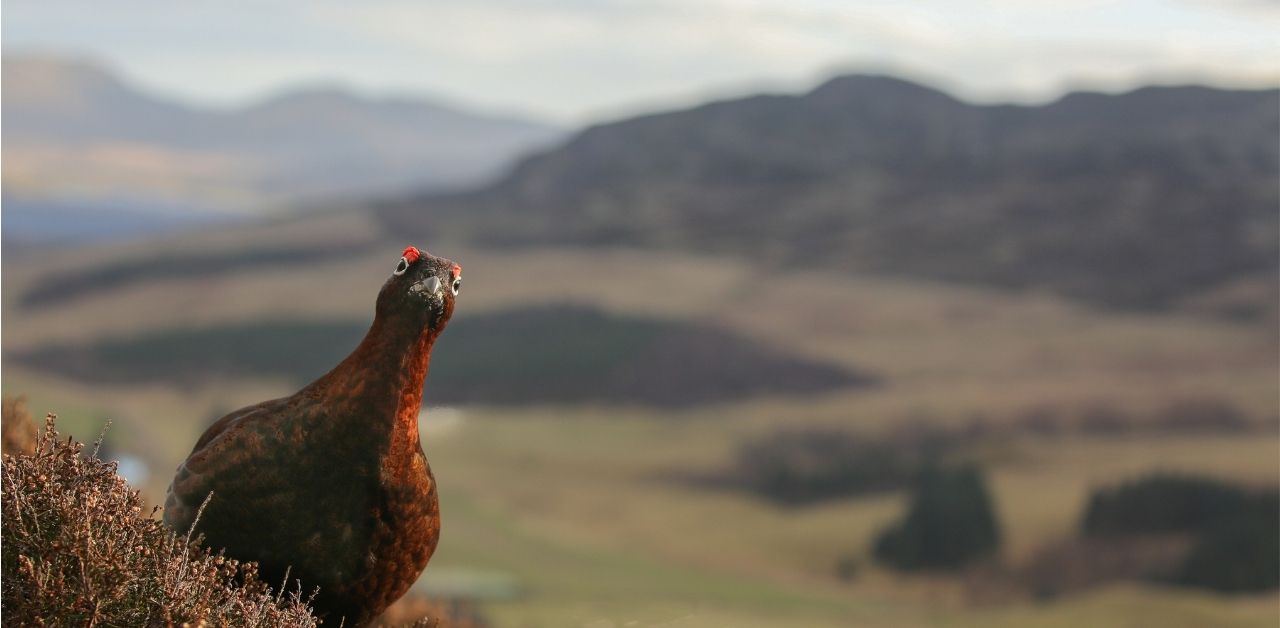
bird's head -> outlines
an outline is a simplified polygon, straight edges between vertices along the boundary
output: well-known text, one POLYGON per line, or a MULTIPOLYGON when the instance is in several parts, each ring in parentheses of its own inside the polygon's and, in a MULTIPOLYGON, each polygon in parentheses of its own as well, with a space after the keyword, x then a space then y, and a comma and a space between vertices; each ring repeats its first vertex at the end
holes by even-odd
POLYGON ((442 330, 453 313, 455 301, 460 292, 462 284, 461 267, 451 260, 431 255, 410 245, 404 249, 391 274, 379 293, 376 306, 378 315, 400 320, 436 331, 442 330))

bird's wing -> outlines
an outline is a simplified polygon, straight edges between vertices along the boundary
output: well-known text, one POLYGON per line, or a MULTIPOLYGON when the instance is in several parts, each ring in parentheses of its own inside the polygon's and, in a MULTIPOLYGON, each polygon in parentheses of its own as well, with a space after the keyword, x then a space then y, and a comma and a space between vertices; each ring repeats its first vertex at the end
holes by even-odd
POLYGON ((268 428, 279 419, 279 411, 288 404, 288 398, 267 401, 232 412, 213 423, 197 442, 188 458, 177 469, 174 478, 167 491, 163 517, 166 524, 179 533, 187 532, 194 522, 198 510, 211 491, 210 481, 224 470, 236 468, 246 471, 257 465, 253 461, 263 453, 262 438, 263 429, 268 428))

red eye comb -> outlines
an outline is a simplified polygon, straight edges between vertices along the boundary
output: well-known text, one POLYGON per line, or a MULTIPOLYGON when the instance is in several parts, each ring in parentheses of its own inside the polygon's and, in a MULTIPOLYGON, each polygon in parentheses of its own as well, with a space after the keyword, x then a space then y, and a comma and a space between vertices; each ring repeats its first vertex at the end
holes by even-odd
POLYGON ((451 279, 457 279, 460 275, 461 271, 461 267, 457 264, 453 264, 451 271, 451 279))
POLYGON ((415 246, 408 246, 403 250, 402 257, 410 264, 415 263, 421 256, 421 252, 415 246))

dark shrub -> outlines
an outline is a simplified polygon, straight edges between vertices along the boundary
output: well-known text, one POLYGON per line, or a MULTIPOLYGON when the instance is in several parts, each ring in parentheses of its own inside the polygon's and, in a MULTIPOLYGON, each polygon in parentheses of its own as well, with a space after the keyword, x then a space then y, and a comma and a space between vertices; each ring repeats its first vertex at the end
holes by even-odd
POLYGON ((1246 509, 1251 495, 1243 489, 1218 480, 1176 475, 1154 475, 1149 477, 1107 489, 1096 490, 1091 497, 1082 525, 1082 532, 1087 536, 1203 531, 1224 520, 1235 517, 1246 509))
POLYGON ((739 450, 735 467, 731 472, 733 482, 757 494, 781 503, 802 504, 875 492, 897 490, 909 486, 925 462, 957 448, 961 439, 957 435, 923 425, 905 427, 889 438, 874 439, 836 430, 783 430, 744 443, 739 450))
POLYGON ((1114 537, 1175 533, 1191 534, 1192 546, 1171 581, 1226 592, 1260 591, 1280 587, 1280 495, 1273 489, 1262 491, 1248 489, 1218 480, 1174 475, 1156 475, 1115 487, 1096 491, 1090 501, 1082 526, 1085 536, 1114 537))
POLYGON ((1100 402, 1089 405, 1081 411, 1078 421, 1078 429, 1085 434, 1112 436, 1132 432, 1137 426, 1137 421, 1133 417, 1117 407, 1105 402, 1100 402))
POLYGON ((1180 399, 1169 404, 1157 417, 1157 426, 1165 430, 1179 432, 1234 433, 1246 432, 1254 428, 1254 424, 1238 407, 1224 399, 1207 397, 1180 399))
POLYGON ((803 432, 783 432, 745 444, 739 452, 737 474, 750 490, 779 502, 804 503, 880 490, 892 490, 909 481, 915 464, 890 447, 877 446, 853 435, 831 431, 807 431, 803 432))
POLYGON ((1244 592, 1269 590, 1280 586, 1280 495, 1273 494, 1253 496, 1240 515, 1224 520, 1198 535, 1195 544, 1183 564, 1175 582, 1225 592, 1244 592))
POLYGON ((1048 405, 1039 405, 1026 410, 1016 421, 1014 425, 1032 434, 1043 436, 1055 436, 1061 434, 1064 430, 1063 412, 1058 408, 1048 405))
POLYGON ((983 475, 976 467, 970 466, 948 469, 929 466, 921 473, 915 488, 908 513, 904 520, 885 529, 876 541, 874 552, 876 558, 900 570, 937 569, 957 569, 976 559, 991 555, 998 547, 1000 534, 983 475))

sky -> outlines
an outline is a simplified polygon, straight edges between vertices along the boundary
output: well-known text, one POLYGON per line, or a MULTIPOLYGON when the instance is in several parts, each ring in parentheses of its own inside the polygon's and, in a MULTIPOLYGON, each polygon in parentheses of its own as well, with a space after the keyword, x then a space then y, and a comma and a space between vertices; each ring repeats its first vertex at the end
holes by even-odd
POLYGON ((836 73, 862 71, 890 73, 934 85, 965 99, 981 102, 1038 102, 1078 87, 1114 91, 1141 84, 1200 82, 1226 86, 1271 87, 1280 84, 1280 0, 918 0, 891 2, 809 0, 257 0, 253 2, 224 0, 4 0, 0 20, 0 43, 4 51, 67 54, 96 59, 144 88, 201 105, 236 106, 302 85, 345 86, 370 95, 420 94, 490 111, 520 112, 564 123, 581 123, 759 91, 802 91, 836 73))

